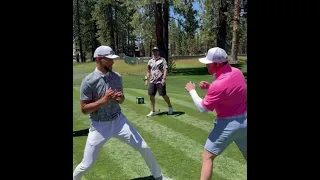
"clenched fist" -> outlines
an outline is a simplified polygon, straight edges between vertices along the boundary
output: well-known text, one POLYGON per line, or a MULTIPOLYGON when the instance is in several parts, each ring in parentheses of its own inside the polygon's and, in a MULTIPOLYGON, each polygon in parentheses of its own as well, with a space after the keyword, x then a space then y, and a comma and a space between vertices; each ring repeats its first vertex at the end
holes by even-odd
POLYGON ((109 87, 106 91, 104 96, 102 97, 104 102, 108 102, 109 100, 113 98, 115 92, 113 91, 115 90, 113 90, 109 87))
POLYGON ((209 89, 210 83, 209 83, 205 81, 201 81, 199 85, 201 89, 209 89))
POLYGON ((120 101, 122 99, 123 95, 124 94, 120 91, 118 91, 114 94, 113 98, 118 101, 120 101))
POLYGON ((196 85, 191 81, 187 83, 185 88, 188 92, 196 88, 196 85))

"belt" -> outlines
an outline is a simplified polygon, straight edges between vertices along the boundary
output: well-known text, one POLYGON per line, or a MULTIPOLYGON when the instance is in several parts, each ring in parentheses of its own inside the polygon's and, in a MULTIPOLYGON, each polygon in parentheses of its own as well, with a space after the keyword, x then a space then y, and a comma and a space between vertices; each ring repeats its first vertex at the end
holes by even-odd
POLYGON ((119 111, 118 113, 115 113, 111 115, 104 118, 98 119, 92 119, 92 121, 101 122, 106 122, 116 120, 120 115, 119 111))

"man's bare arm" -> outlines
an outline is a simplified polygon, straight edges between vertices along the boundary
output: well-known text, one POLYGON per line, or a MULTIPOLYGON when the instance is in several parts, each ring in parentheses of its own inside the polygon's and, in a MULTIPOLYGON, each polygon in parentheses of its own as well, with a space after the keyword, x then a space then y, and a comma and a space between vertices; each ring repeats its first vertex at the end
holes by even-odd
POLYGON ((92 102, 92 100, 80 100, 81 108, 82 113, 87 114, 97 111, 102 105, 110 101, 111 98, 114 93, 114 91, 109 88, 106 92, 104 96, 100 99, 98 101, 92 102))
POLYGON ((144 79, 146 87, 147 86, 150 79, 151 71, 151 66, 148 65, 148 68, 147 73, 145 78, 144 79))
POLYGON ((101 99, 95 102, 93 102, 90 100, 82 100, 80 101, 81 107, 81 109, 82 113, 87 114, 97 111, 102 105, 108 102, 108 101, 103 98, 101 98, 101 99))
POLYGON ((168 68, 164 69, 163 78, 164 79, 166 79, 167 73, 167 69, 168 68))
POLYGON ((147 81, 148 79, 149 81, 150 77, 151 72, 149 66, 148 68, 146 78, 147 81))
POLYGON ((165 82, 167 74, 168 70, 168 67, 167 62, 164 58, 163 63, 163 71, 164 69, 163 74, 163 79, 165 82))

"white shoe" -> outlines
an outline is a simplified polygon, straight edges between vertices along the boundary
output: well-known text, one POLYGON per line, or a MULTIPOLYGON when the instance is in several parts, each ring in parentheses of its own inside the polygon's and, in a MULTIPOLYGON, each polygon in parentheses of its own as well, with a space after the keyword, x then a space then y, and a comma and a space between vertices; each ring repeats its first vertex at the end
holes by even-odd
POLYGON ((152 111, 147 115, 145 116, 149 117, 157 115, 157 113, 152 111))
POLYGON ((171 107, 169 107, 168 115, 172 115, 173 113, 173 108, 171 107))
POLYGON ((173 180, 173 179, 161 176, 162 177, 156 178, 154 179, 156 180, 173 180))

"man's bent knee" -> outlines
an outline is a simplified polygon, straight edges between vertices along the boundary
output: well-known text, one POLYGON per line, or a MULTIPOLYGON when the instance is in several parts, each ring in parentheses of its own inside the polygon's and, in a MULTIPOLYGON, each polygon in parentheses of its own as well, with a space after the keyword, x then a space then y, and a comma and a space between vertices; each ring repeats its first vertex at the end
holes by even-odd
POLYGON ((149 149, 149 147, 147 143, 143 140, 140 146, 140 149, 149 149))
POLYGON ((204 161, 205 160, 214 160, 217 155, 213 153, 212 153, 205 149, 202 155, 204 161))
POLYGON ((138 146, 134 147, 141 153, 145 153, 151 150, 147 143, 145 141, 141 141, 143 142, 138 146))
POLYGON ((91 163, 85 162, 87 163, 81 162, 78 167, 79 168, 78 171, 82 172, 86 172, 87 171, 92 167, 93 163, 91 163))
POLYGON ((147 143, 142 139, 144 138, 139 139, 141 140, 135 141, 133 140, 135 139, 131 139, 130 142, 131 140, 134 142, 132 143, 128 142, 130 143, 128 144, 139 151, 142 151, 146 149, 149 149, 149 147, 147 143))

